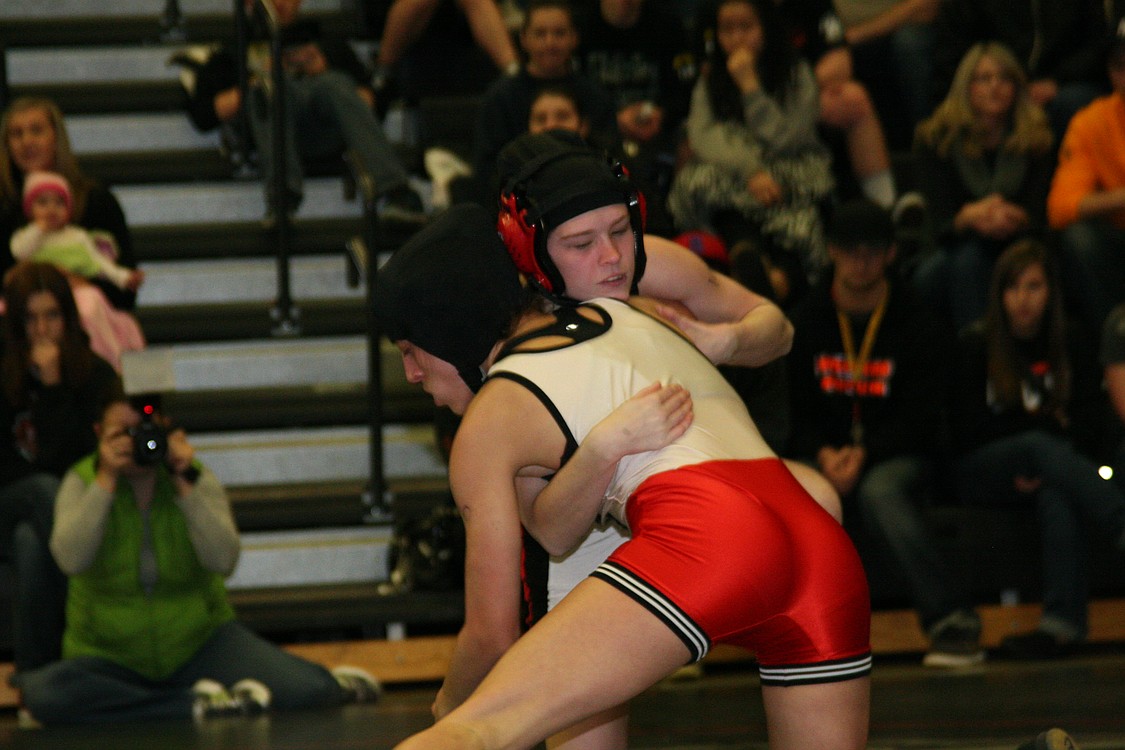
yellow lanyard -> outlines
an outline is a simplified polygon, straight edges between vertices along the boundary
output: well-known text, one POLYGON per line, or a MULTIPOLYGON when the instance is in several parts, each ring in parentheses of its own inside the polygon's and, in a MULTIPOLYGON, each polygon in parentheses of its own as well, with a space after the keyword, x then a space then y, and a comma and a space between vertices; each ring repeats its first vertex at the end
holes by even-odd
POLYGON ((886 309, 889 295, 889 286, 884 292, 867 323, 860 351, 857 356, 851 322, 847 314, 837 309, 838 323, 847 361, 851 374, 853 394, 852 442, 858 445, 863 443, 863 432, 859 401, 859 385, 862 379, 886 309))

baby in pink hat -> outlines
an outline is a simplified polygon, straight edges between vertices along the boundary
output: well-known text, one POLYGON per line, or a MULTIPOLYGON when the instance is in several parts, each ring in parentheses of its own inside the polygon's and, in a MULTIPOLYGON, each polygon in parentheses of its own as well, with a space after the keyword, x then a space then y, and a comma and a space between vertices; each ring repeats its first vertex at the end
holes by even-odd
POLYGON ((142 271, 121 266, 114 261, 116 247, 111 238, 94 234, 70 223, 73 207, 71 187, 64 176, 53 172, 37 171, 27 175, 24 182, 23 210, 30 223, 14 233, 11 239, 11 254, 17 260, 31 260, 50 263, 64 271, 89 279, 99 277, 106 278, 119 288, 136 291, 145 277, 142 271))

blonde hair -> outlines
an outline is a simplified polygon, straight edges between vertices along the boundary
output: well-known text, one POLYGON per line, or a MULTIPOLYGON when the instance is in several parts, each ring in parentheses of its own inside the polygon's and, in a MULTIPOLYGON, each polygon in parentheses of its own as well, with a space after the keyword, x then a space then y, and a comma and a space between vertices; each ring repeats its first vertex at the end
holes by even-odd
POLYGON ((35 110, 45 112, 55 135, 56 144, 54 164, 52 170, 64 176, 71 186, 74 198, 72 217, 78 218, 84 215, 88 193, 93 183, 81 171, 71 146, 61 111, 53 101, 45 97, 27 96, 14 100, 5 111, 0 122, 0 137, 4 138, 0 161, 0 199, 13 205, 22 205, 22 184, 25 177, 13 162, 8 143, 10 122, 13 115, 35 110))
POLYGON ((948 157, 955 145, 959 145, 967 157, 978 158, 986 151, 986 133, 977 122, 970 103, 969 90, 977 67, 982 58, 988 57, 998 64, 1004 76, 1015 85, 1015 96, 1009 116, 1009 131, 1000 148, 1015 153, 1044 153, 1053 146, 1053 136, 1045 112, 1030 98, 1027 75, 1013 54, 1002 44, 995 42, 976 43, 963 57, 957 68, 947 96, 937 107, 932 116, 920 123, 916 130, 916 139, 933 147, 943 158, 948 157))

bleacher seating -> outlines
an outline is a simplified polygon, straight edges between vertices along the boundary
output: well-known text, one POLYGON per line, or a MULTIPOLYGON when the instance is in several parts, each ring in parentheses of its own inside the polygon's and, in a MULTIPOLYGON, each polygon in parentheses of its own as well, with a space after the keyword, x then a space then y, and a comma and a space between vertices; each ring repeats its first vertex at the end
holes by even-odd
MULTIPOLYGON (((79 0, 6 0, 0 7, 0 48, 9 98, 28 93, 50 95, 63 108, 76 152, 85 169, 111 186, 126 211, 138 256, 147 276, 136 311, 156 356, 174 373, 175 387, 166 397, 167 408, 190 430, 201 456, 229 487, 244 540, 243 559, 230 584, 239 615, 262 632, 307 638, 381 634, 390 622, 427 630, 455 627, 463 607, 457 591, 379 596, 376 584, 387 577, 387 553, 396 521, 444 499, 448 493, 427 395, 404 382, 396 351, 384 342, 380 350, 387 498, 370 496, 367 327, 364 288, 348 286, 345 244, 362 231, 362 207, 340 174, 311 177, 292 230, 292 291, 299 314, 299 335, 275 336, 276 271, 271 235, 260 225, 264 210, 260 185, 232 166, 217 133, 196 133, 183 112, 178 70, 167 61, 182 45, 214 43, 230 33, 231 0, 180 0, 184 26, 172 35, 162 23, 163 0, 122 0, 108 5, 79 0)), ((942 504, 931 513, 941 539, 981 602, 998 602, 1002 591, 1017 590, 1025 602, 1037 597, 1038 556, 1031 513, 964 509, 942 504)), ((449 97, 419 105, 421 135, 465 155, 466 99, 449 97), (462 112, 455 123, 443 113, 462 112)), ((1107 598, 1125 595, 1125 571, 1098 558, 1093 594, 1107 598)), ((892 576, 871 571, 876 607, 909 607, 892 576)), ((303 11, 346 25, 347 0, 305 0, 303 11)), ((0 564, 0 601, 11 587, 11 570, 0 564)), ((0 652, 10 641, 9 618, 0 613, 0 652)))
MULTIPOLYGON (((313 171, 291 232, 291 292, 298 316, 299 335, 274 336, 278 277, 272 236, 261 226, 265 208, 258 179, 235 168, 217 133, 197 133, 186 116, 178 68, 167 61, 182 46, 223 41, 234 32, 230 0, 181 0, 182 33, 168 33, 161 0, 133 0, 95 8, 79 1, 44 5, 16 0, 0 6, 0 38, 9 99, 30 93, 52 97, 64 111, 73 147, 85 171, 111 187, 124 208, 146 282, 139 295, 137 315, 148 338, 151 362, 173 374, 175 388, 166 395, 166 409, 188 429, 200 456, 228 486, 244 539, 241 563, 229 583, 238 612, 250 625, 270 633, 377 632, 385 622, 416 621, 456 623, 460 616, 459 596, 441 595, 420 599, 378 596, 375 584, 387 578, 387 555, 395 524, 386 504, 401 494, 426 504, 447 497, 444 470, 431 424, 433 406, 421 390, 404 382, 397 351, 385 344, 381 352, 384 468, 388 497, 372 498, 365 288, 349 286, 345 243, 363 232, 363 207, 342 169, 313 171)), ((306 0, 301 11, 349 29, 355 12, 341 0, 306 0)), ((9 643, 7 619, 0 615, 0 650, 9 643)))

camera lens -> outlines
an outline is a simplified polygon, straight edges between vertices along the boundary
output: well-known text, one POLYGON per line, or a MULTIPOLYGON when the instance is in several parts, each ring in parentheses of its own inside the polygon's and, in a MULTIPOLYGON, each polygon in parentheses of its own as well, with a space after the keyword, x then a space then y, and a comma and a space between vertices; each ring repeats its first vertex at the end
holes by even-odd
POLYGON ((133 441, 133 448, 134 460, 137 465, 144 466, 152 465, 162 462, 167 452, 167 436, 163 428, 149 420, 143 420, 142 422, 128 431, 133 441))

